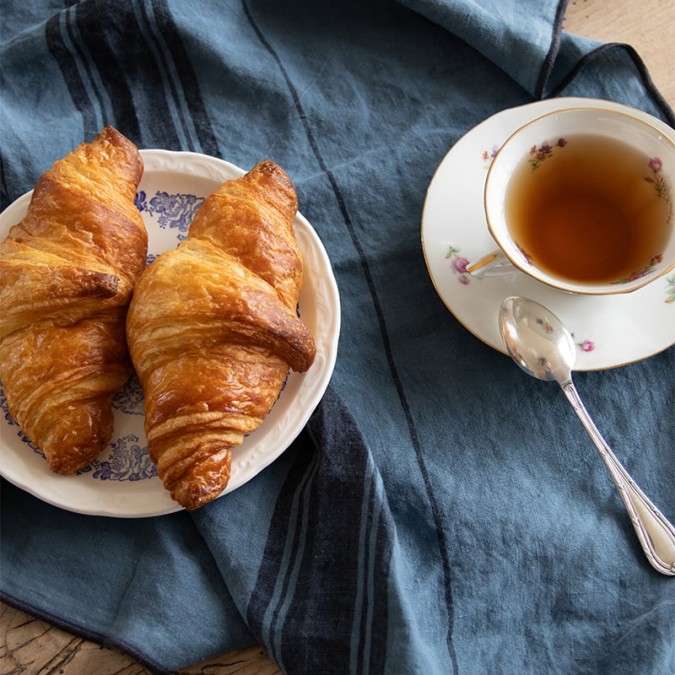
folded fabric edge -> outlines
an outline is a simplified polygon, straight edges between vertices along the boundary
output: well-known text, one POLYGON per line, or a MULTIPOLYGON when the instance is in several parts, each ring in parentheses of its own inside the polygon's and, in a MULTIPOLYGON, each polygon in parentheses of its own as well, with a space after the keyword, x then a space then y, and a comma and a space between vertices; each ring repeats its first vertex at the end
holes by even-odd
POLYGON ((661 93, 651 77, 647 67, 635 48, 625 43, 612 42, 603 44, 582 56, 543 98, 553 98, 560 95, 575 79, 581 72, 585 66, 609 51, 618 50, 624 50, 632 62, 645 89, 654 104, 663 115, 668 124, 675 128, 675 113, 661 93))
POLYGON ((155 675, 172 675, 175 671, 167 670, 150 659, 136 647, 122 640, 112 639, 104 635, 94 632, 30 605, 9 595, 3 591, 0 591, 0 601, 14 608, 22 611, 38 619, 46 622, 58 628, 88 641, 93 642, 105 647, 118 649, 136 661, 155 675))
POLYGON ((547 53, 541 66, 534 93, 536 99, 544 98, 543 93, 553 70, 560 48, 563 22, 567 7, 568 0, 561 0, 558 4, 556 11, 551 33, 551 42, 547 53))
POLYGON ((490 10, 485 2, 456 3, 445 0, 397 0, 403 5, 443 28, 473 48, 498 67, 535 99, 540 99, 555 65, 561 42, 562 28, 568 0, 551 0, 539 3, 537 16, 527 14, 529 19, 539 22, 531 25, 524 36, 523 16, 519 17, 512 15, 522 11, 522 4, 515 0, 500 4, 497 14, 490 10), (496 25, 490 22, 496 17, 496 25))

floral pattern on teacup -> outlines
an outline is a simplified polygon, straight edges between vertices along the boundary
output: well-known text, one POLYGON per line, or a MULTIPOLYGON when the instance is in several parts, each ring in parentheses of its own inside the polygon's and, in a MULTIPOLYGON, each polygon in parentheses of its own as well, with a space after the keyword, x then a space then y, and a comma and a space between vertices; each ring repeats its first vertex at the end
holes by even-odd
POLYGON ((529 163, 533 171, 539 167, 543 161, 552 157, 553 153, 554 147, 564 148, 568 143, 565 138, 561 137, 552 146, 550 142, 545 142, 538 146, 536 144, 531 147, 529 151, 529 163))
POLYGON ((653 183, 658 196, 670 203, 670 196, 668 186, 662 173, 663 163, 659 156, 648 159, 647 164, 653 175, 645 177, 644 180, 650 183, 653 183))
POLYGON ((613 282, 611 283, 617 285, 622 284, 629 283, 646 276, 653 272, 656 267, 664 259, 660 254, 653 257, 649 262, 649 263, 634 271, 625 278, 613 282))

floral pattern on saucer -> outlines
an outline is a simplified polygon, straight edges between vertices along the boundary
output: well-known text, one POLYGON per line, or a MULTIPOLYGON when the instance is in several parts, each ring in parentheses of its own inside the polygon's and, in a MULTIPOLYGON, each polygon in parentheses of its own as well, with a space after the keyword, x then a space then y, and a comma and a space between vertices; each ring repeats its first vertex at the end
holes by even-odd
POLYGON ((594 351, 596 347, 595 342, 589 339, 584 339, 580 341, 577 341, 574 334, 572 332, 572 336, 575 341, 575 345, 583 352, 589 353, 594 351))
POLYGON ((450 260, 451 271, 457 276, 458 282, 463 285, 469 285, 472 279, 467 271, 467 268, 470 262, 466 257, 460 255, 461 249, 455 246, 449 245, 445 257, 450 260))
POLYGON ((666 278, 667 287, 666 292, 666 297, 665 302, 669 304, 675 303, 675 275, 666 278))
POLYGON ((483 151, 481 156, 483 161, 483 165, 485 169, 488 169, 490 166, 500 147, 493 145, 491 151, 485 150, 483 151))

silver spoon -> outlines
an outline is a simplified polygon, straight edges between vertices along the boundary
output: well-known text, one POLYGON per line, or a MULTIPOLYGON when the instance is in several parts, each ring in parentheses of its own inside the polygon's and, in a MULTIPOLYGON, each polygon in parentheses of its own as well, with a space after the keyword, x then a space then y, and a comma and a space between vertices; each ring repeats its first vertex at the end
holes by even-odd
POLYGON ((656 570, 665 575, 675 576, 675 528, 652 503, 636 484, 617 459, 599 432, 585 408, 572 381, 572 370, 576 357, 575 345, 571 335, 557 316, 538 303, 525 298, 513 296, 505 299, 500 310, 500 331, 509 353, 515 362, 529 375, 545 381, 557 381, 598 450, 622 498, 643 549, 650 563, 656 570))

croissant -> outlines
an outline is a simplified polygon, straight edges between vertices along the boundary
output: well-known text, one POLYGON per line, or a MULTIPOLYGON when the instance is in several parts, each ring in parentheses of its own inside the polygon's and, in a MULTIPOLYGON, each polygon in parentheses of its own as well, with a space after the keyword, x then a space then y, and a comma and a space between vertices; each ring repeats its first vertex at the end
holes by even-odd
POLYGON ((149 453, 170 496, 187 510, 193 510, 216 498, 225 488, 230 478, 231 450, 262 423, 278 396, 290 368, 301 373, 311 367, 315 354, 315 341, 296 313, 304 264, 294 238, 293 221, 297 208, 297 196, 288 175, 272 161, 263 161, 241 178, 224 183, 202 203, 190 227, 188 239, 173 250, 160 255, 144 272, 135 289, 127 320, 127 337, 132 359, 141 382, 145 399, 145 427, 149 453))
POLYGON ((88 465, 108 443, 113 431, 112 396, 124 383, 132 371, 125 338, 125 318, 133 287, 145 264, 147 249, 147 231, 133 200, 143 171, 142 159, 135 145, 112 127, 106 127, 91 143, 82 144, 39 177, 24 219, 10 229, 8 236, 0 245, 0 376, 10 412, 32 443, 42 450, 52 471, 68 475, 88 465))

